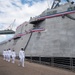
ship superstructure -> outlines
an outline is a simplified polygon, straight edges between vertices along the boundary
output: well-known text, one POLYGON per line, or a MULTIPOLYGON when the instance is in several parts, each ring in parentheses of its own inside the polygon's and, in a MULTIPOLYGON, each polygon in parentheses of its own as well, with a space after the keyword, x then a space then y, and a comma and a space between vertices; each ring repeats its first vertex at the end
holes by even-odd
POLYGON ((69 63, 68 66, 69 65, 71 64, 69 62, 70 62, 70 58, 75 58, 75 6, 74 2, 68 2, 70 3, 66 3, 63 5, 57 6, 53 8, 53 5, 51 10, 50 8, 49 10, 49 8, 41 13, 41 14, 35 17, 31 17, 29 21, 30 22, 25 22, 18 27, 17 26, 16 32, 13 38, 7 41, 0 44, 0 47, 1 51, 0 51, 2 54, 3 49, 8 49, 10 47, 11 49, 15 49, 18 56, 19 49, 24 48, 25 52, 27 58, 31 58, 35 60, 44 61, 52 63, 55 63, 68 65, 64 63, 66 61, 68 63, 69 63))

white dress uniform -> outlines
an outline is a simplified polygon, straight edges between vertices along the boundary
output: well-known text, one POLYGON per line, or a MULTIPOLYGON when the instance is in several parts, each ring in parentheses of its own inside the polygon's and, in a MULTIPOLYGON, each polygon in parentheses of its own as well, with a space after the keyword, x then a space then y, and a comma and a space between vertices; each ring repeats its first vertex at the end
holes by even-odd
POLYGON ((12 63, 15 63, 16 52, 13 50, 11 54, 12 58, 12 63))
POLYGON ((3 50, 3 60, 7 59, 6 58, 6 52, 7 51, 3 50))
POLYGON ((8 51, 7 49, 5 53, 6 59, 7 62, 8 60, 8 51))
POLYGON ((21 50, 19 52, 19 56, 20 60, 19 67, 21 64, 23 68, 24 66, 25 54, 23 50, 21 50))
POLYGON ((5 55, 5 60, 8 61, 8 50, 6 50, 5 55))
POLYGON ((11 58, 11 50, 9 49, 7 53, 8 57, 8 62, 10 62, 11 58))

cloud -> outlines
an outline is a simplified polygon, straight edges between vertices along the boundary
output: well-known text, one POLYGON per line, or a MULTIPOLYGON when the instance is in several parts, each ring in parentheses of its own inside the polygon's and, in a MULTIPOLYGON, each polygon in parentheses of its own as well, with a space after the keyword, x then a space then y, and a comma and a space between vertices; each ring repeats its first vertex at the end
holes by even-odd
MULTIPOLYGON (((0 30, 3 30, 8 28, 9 26, 10 25, 11 25, 15 18, 16 20, 13 26, 13 30, 16 30, 17 26, 21 24, 26 21, 29 21, 30 17, 33 17, 38 15, 42 12, 48 7, 47 4, 46 0, 33 0, 33 1, 31 6, 28 2, 23 4, 24 3, 20 2, 24 0, 5 0, 7 1, 3 0, 0 0, 0 30)), ((7 38, 8 35, 5 35, 3 36, 0 36, 0 40, 1 42, 2 38, 3 37, 3 41, 4 39, 4 38, 7 39, 8 37, 7 38), (4 36, 6 36, 5 38, 4 36)), ((32 1, 32 0, 26 0, 28 1, 32 1)))
MULTIPOLYGON (((4 12, 3 14, 0 14, 0 23, 4 23, 9 24, 7 26, 11 24, 9 23, 12 23, 15 18, 16 20, 16 26, 17 26, 26 20, 27 22, 31 16, 35 16, 39 14, 44 10, 47 8, 47 4, 46 1, 42 2, 36 2, 38 3, 34 2, 32 6, 29 6, 29 4, 25 4, 23 5, 20 0, 6 0, 4 3, 4 0, 1 0, 0 5, 0 10, 4 12), (42 7, 42 8, 41 9, 41 7, 42 7)), ((31 0, 29 0, 29 1, 30 1, 31 0)))

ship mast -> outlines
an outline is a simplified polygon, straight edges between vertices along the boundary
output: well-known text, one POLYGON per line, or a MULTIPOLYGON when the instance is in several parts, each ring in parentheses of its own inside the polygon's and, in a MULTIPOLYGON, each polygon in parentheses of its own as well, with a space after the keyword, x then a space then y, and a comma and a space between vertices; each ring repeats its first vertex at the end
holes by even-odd
MULTIPOLYGON (((52 5, 51 9, 55 8, 59 6, 59 3, 63 0, 54 0, 52 5)), ((74 3, 72 0, 66 0, 64 1, 74 3)))
POLYGON ((59 3, 62 1, 60 0, 54 0, 52 5, 51 9, 56 8, 58 5, 59 7, 59 3))
POLYGON ((49 0, 47 0, 48 8, 50 8, 49 4, 49 0))

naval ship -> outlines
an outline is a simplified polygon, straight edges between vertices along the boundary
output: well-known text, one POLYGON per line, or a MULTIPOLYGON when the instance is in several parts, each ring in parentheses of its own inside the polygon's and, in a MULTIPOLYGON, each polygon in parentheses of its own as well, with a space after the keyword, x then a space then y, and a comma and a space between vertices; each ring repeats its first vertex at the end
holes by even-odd
POLYGON ((72 68, 75 67, 75 3, 72 1, 66 0, 67 2, 63 4, 61 4, 61 0, 54 0, 53 4, 51 8, 47 8, 47 9, 37 16, 33 17, 30 17, 30 18, 29 22, 25 22, 20 25, 16 28, 16 32, 13 38, 10 39, 6 41, 0 43, 0 53, 1 55, 4 49, 9 49, 9 47, 12 51, 13 49, 17 52, 16 53, 18 57, 19 50, 22 48, 24 48, 25 52, 26 58, 31 60, 33 61, 37 61, 41 63, 43 62, 47 63, 51 65, 64 65, 64 67, 68 67, 72 68))

